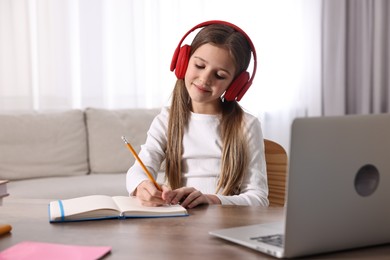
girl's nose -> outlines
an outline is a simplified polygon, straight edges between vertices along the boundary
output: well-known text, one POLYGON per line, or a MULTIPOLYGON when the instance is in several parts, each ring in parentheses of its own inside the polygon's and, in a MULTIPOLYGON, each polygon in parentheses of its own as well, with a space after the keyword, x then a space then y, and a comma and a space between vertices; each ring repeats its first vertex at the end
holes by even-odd
POLYGON ((200 78, 202 84, 206 85, 210 85, 211 83, 212 76, 210 71, 206 70, 203 70, 199 78, 200 78))

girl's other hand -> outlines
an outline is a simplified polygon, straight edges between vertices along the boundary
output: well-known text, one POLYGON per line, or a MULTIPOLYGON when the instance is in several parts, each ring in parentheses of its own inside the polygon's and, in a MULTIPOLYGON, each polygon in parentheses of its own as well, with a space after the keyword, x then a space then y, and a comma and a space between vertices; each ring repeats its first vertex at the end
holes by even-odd
POLYGON ((180 203, 183 207, 188 208, 193 208, 199 205, 204 204, 222 204, 216 195, 208 194, 204 194, 198 190, 192 187, 182 187, 172 191, 171 196, 171 204, 175 204, 180 203))

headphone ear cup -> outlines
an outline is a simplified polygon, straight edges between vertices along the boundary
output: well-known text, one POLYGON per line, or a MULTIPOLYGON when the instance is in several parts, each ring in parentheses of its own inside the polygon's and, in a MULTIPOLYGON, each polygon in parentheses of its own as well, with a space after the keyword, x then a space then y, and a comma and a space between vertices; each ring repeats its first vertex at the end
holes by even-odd
POLYGON ((185 75, 188 65, 191 48, 189 45, 185 45, 181 47, 179 52, 177 56, 176 66, 175 70, 175 74, 178 79, 184 79, 185 75))
MULTIPOLYGON (((241 91, 247 84, 249 80, 249 73, 245 71, 246 72, 243 72, 239 75, 236 78, 231 84, 229 88, 227 90, 224 95, 224 99, 225 99, 228 101, 234 101, 237 97, 241 91)), ((242 97, 241 95, 240 99, 242 97)))
POLYGON ((177 59, 180 49, 180 47, 177 47, 175 50, 174 54, 171 61, 170 70, 171 71, 173 72, 174 71, 176 67, 177 59))

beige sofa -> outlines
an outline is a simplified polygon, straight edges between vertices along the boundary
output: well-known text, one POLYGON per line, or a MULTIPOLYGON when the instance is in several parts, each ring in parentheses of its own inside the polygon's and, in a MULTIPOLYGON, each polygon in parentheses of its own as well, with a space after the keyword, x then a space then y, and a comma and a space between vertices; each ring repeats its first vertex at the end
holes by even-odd
POLYGON ((63 199, 94 194, 121 195, 127 195, 125 184, 127 170, 134 162, 134 158, 120 137, 124 134, 137 152, 145 140, 147 131, 154 117, 159 113, 160 109, 120 109, 114 110, 91 108, 83 110, 74 110, 50 112, 10 113, 0 113, 0 179, 9 179, 8 188, 11 197, 18 198, 28 198, 63 199))

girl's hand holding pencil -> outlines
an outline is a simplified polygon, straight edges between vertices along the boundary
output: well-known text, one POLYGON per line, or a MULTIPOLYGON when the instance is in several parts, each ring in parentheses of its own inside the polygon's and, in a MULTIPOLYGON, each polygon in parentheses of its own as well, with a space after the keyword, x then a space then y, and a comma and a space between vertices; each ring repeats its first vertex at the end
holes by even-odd
POLYGON ((171 199, 173 196, 172 190, 165 186, 160 186, 156 181, 152 174, 148 170, 131 145, 127 140, 125 136, 122 136, 122 139, 125 143, 135 158, 141 166, 147 176, 149 180, 143 182, 139 184, 134 194, 140 199, 143 205, 148 206, 159 206, 163 205, 170 204, 171 199))

